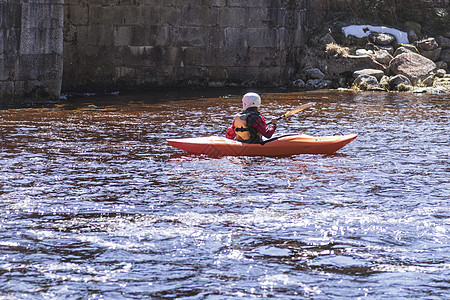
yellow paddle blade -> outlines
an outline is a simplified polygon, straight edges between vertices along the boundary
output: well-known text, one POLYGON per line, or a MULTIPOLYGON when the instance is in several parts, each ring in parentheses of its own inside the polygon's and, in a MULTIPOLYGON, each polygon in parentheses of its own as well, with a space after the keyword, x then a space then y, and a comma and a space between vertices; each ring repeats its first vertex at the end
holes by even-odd
POLYGON ((307 103, 300 106, 286 113, 283 117, 288 117, 297 113, 312 106, 313 106, 314 103, 310 102, 311 103, 307 103))

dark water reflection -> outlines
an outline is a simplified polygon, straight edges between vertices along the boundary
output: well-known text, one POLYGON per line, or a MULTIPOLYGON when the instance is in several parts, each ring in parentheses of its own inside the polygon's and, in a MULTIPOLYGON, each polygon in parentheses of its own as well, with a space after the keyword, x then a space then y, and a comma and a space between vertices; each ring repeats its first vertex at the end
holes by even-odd
POLYGON ((333 297, 352 298, 450 298, 450 191, 449 96, 442 95, 324 92, 299 93, 281 92, 263 93, 265 117, 281 115, 301 103, 316 101, 315 107, 279 123, 278 132, 329 135, 359 133, 358 138, 335 154, 328 156, 302 155, 283 158, 209 157, 184 153, 169 146, 164 138, 224 134, 235 112, 240 109, 240 93, 215 90, 183 93, 165 93, 83 98, 46 108, 0 110, 0 295, 9 299, 86 298, 246 298, 257 297, 329 299, 333 297))

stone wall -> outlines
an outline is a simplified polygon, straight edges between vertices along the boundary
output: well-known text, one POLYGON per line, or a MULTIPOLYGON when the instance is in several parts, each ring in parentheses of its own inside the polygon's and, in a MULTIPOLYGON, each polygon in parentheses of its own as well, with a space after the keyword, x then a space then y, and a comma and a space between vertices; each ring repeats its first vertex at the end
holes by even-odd
POLYGON ((317 34, 319 29, 326 29, 337 21, 369 20, 369 13, 384 25, 399 25, 403 14, 405 19, 411 16, 417 21, 421 18, 427 21, 436 8, 448 9, 449 0, 367 0, 181 0, 0 0, 0 100, 15 98, 58 98, 62 84, 64 90, 114 90, 126 87, 185 86, 283 86, 290 83, 290 79, 302 68, 300 61, 309 35, 317 34))
POLYGON ((99 1, 67 0, 65 7, 64 48, 64 68, 63 85, 66 90, 77 89, 104 89, 125 87, 178 86, 192 85, 198 86, 249 85, 279 86, 285 83, 290 73, 295 72, 292 68, 301 47, 305 44, 308 27, 308 19, 313 20, 314 9, 309 5, 315 1, 301 0, 175 0, 99 1))
POLYGON ((63 0, 37 0, 29 1, 7 0, 0 0, 0 102, 6 101, 17 98, 58 98, 60 93, 63 64, 63 6, 63 0))

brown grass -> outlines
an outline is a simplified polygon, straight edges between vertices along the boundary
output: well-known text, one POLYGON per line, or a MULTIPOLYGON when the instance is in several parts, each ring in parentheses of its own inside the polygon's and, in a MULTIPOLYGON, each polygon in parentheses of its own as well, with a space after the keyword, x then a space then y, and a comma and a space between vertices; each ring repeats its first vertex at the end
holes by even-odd
POLYGON ((412 86, 402 83, 400 83, 399 85, 398 83, 397 89, 398 91, 402 91, 404 92, 412 90, 412 86))
POLYGON ((349 49, 349 48, 341 46, 337 44, 333 43, 330 43, 326 45, 325 52, 328 57, 334 58, 338 58, 348 56, 350 52, 349 49))

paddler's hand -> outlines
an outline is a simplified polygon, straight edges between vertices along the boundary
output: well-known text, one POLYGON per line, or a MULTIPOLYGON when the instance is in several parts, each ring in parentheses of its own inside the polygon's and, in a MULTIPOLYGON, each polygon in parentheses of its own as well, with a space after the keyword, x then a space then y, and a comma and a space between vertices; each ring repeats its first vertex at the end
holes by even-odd
POLYGON ((272 118, 270 122, 272 124, 276 125, 277 123, 277 118, 272 118))

